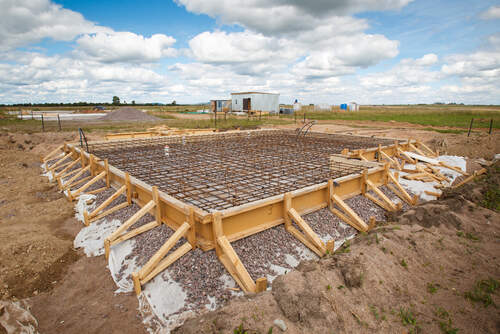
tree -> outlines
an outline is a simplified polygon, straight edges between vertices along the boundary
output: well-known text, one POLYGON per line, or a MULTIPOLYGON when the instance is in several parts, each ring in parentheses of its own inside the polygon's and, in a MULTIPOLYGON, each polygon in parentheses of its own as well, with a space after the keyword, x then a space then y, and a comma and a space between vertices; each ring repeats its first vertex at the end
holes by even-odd
POLYGON ((113 96, 113 100, 112 98, 113 102, 112 101, 113 105, 120 105, 120 98, 117 96, 113 96))
POLYGON ((131 104, 133 105, 137 104, 135 102, 135 100, 132 100, 131 104))
POLYGON ((171 104, 174 105, 176 105, 177 104, 175 100, 173 100, 171 104))

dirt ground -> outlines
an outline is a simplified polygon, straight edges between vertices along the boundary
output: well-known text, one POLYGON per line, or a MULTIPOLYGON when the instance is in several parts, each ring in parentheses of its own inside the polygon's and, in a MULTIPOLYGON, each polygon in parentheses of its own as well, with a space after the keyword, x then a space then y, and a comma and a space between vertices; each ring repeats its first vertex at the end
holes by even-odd
MULTIPOLYGON (((492 159, 495 154, 500 152, 500 131, 494 130, 490 136, 486 130, 475 130, 468 138, 467 133, 456 134, 452 133, 442 133, 435 131, 424 130, 430 127, 407 123, 376 122, 362 121, 336 121, 333 123, 330 121, 320 121, 312 127, 311 131, 315 131, 329 133, 345 133, 349 134, 404 139, 415 139, 420 140, 437 150, 442 154, 465 156, 471 158, 479 158, 492 159)), ((297 124, 283 125, 275 126, 278 128, 297 128, 303 124, 299 123, 297 124)), ((443 131, 450 130, 444 128, 435 128, 438 130, 443 131)))
MULTIPOLYGON (((177 329, 174 333, 266 333, 281 332, 275 321, 283 321, 289 333, 441 333, 496 333, 500 331, 499 289, 500 268, 498 260, 499 252, 500 214, 481 207, 468 199, 481 199, 473 196, 462 196, 461 191, 445 195, 444 199, 425 203, 393 218, 393 222, 376 228, 367 234, 363 234, 341 248, 334 254, 320 260, 301 263, 297 269, 277 278, 272 285, 272 290, 256 295, 241 297, 221 309, 190 320, 177 329)), ((477 185, 466 188, 469 194, 484 194, 484 188, 477 185)), ((496 164, 496 183, 500 173, 500 164, 496 164)))
MULTIPOLYGON (((381 227, 367 235, 356 239, 344 252, 316 263, 305 263, 297 270, 279 278, 273 283, 273 290, 262 294, 232 301, 229 306, 186 323, 177 333, 233 333, 237 326, 266 334, 276 318, 282 319, 287 324, 289 333, 321 332, 326 328, 342 332, 409 332, 420 328, 425 332, 440 332, 439 323, 443 322, 463 332, 499 332, 500 328, 498 309, 491 305, 486 307, 463 297, 480 279, 499 279, 498 256, 498 214, 458 197, 452 197, 449 204, 433 204, 415 217, 431 215, 425 222, 440 222, 430 226, 421 221, 408 223, 398 216, 399 223, 381 227), (459 216, 460 227, 447 223, 459 216), (358 288, 355 277, 361 272, 363 277, 358 288), (408 325, 402 324, 401 308, 408 325), (428 292, 430 284, 438 290, 432 293, 428 292)), ((41 333, 88 333, 103 332, 136 333, 145 331, 137 312, 137 298, 129 294, 114 295, 115 287, 103 257, 87 258, 73 248, 73 239, 81 227, 73 217, 73 207, 41 174, 39 158, 64 142, 77 139, 77 133, 39 133, 31 134, 11 133, 3 127, 0 131, 0 182, 3 190, 0 194, 0 302, 10 303, 20 300, 30 306, 41 333)), ((314 131, 335 132, 405 138, 410 135, 450 154, 489 158, 499 151, 499 131, 490 136, 474 133, 468 139, 464 133, 459 135, 420 130, 415 125, 378 123, 349 124, 345 122, 321 123, 313 127, 314 131)), ((90 133, 89 140, 102 138, 102 133, 90 133)), ((490 298, 498 305, 498 295, 493 293, 490 298)), ((4 310, 0 304, 0 320, 4 310)), ((0 334, 7 331, 0 325, 0 334)))

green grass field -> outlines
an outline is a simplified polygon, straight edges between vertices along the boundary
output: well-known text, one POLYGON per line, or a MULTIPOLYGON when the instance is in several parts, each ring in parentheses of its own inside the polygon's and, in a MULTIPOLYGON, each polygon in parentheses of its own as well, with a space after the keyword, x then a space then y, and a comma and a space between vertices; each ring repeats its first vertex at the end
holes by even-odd
MULTIPOLYGON (((431 106, 362 106, 358 112, 315 112, 305 111, 307 119, 318 120, 343 120, 356 121, 403 122, 427 126, 461 128, 466 129, 469 127, 472 118, 474 118, 473 128, 488 128, 491 119, 493 119, 493 128, 500 128, 500 106, 451 106, 445 105, 435 106, 431 106)), ((299 111, 297 118, 303 117, 303 111, 299 111)), ((295 117, 292 115, 287 115, 287 117, 295 117)))
MULTIPOLYGON (((473 129, 488 128, 492 119, 494 129, 500 129, 500 106, 431 105, 413 105, 409 106, 361 106, 360 112, 314 112, 308 105, 295 115, 287 115, 264 117, 260 120, 255 118, 235 117, 229 117, 226 121, 218 118, 217 129, 232 129, 237 128, 248 129, 271 124, 288 124, 293 123, 295 118, 298 120, 303 119, 304 111, 308 120, 328 120, 332 121, 339 120, 353 121, 355 127, 355 121, 399 122, 410 123, 425 126, 424 130, 459 134, 467 131, 472 118, 474 118, 473 129)), ((176 113, 201 109, 200 105, 181 105, 179 106, 134 106, 139 109, 146 109, 152 114, 163 119, 163 121, 155 124, 164 124, 171 127, 184 128, 207 128, 214 127, 214 119, 191 119, 177 118, 176 113)), ((72 131, 80 127, 91 131, 100 130, 117 132, 118 131, 142 131, 152 126, 152 123, 127 122, 123 123, 81 122, 69 121, 63 123, 63 131, 72 131)), ((7 126, 10 131, 16 131, 37 132, 41 131, 40 121, 25 120, 21 121, 0 111, 0 126, 7 126)), ((57 122, 46 122, 48 131, 57 131, 57 122)))

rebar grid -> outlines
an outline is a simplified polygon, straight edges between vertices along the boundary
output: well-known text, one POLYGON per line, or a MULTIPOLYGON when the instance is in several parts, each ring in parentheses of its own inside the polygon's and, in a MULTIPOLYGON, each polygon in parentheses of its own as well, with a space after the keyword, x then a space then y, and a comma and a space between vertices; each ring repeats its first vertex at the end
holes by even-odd
POLYGON ((112 165, 151 185, 155 185, 164 192, 178 199, 208 211, 225 209, 302 188, 361 171, 364 167, 346 163, 330 164, 329 158, 331 154, 339 153, 343 148, 356 149, 390 143, 391 141, 360 137, 317 134, 298 138, 293 131, 261 131, 203 136, 194 136, 174 138, 158 138, 119 142, 92 146, 92 153, 101 158, 108 158, 112 165))

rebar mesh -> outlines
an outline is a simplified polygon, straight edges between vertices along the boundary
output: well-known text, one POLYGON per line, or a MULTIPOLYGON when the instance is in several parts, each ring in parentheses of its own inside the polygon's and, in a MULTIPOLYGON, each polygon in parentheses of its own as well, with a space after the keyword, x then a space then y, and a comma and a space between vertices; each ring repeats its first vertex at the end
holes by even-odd
POLYGON ((353 164, 343 163, 330 165, 329 155, 339 153, 344 148, 355 149, 373 147, 379 144, 390 144, 392 141, 369 138, 340 135, 313 134, 298 138, 293 131, 255 131, 235 133, 171 138, 166 137, 105 143, 91 146, 91 150, 97 157, 109 159, 109 163, 143 181, 178 199, 208 211, 225 209, 302 188, 361 171, 364 167, 353 164))

